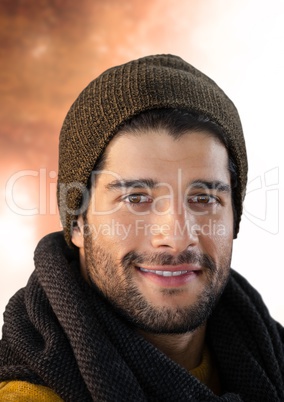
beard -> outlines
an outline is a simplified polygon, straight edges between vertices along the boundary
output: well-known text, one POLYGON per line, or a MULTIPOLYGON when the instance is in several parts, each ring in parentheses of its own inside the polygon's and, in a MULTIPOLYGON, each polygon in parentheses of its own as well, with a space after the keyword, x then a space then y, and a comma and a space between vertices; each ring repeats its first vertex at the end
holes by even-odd
MULTIPOLYGON (((85 260, 88 278, 92 286, 102 294, 118 313, 133 326, 144 331, 157 334, 181 334, 194 331, 205 323, 210 316, 228 281, 230 271, 231 253, 222 259, 218 268, 210 256, 186 250, 175 257, 166 253, 151 254, 139 253, 132 251, 128 253, 119 261, 103 247, 93 241, 92 236, 85 236, 85 260), (138 288, 133 279, 133 272, 137 264, 154 265, 200 264, 207 280, 202 292, 196 298, 195 302, 183 307, 153 306, 138 288), (123 275, 118 274, 123 268, 123 275)), ((177 296, 182 290, 173 288, 169 289, 165 288, 160 290, 164 296, 177 296)))

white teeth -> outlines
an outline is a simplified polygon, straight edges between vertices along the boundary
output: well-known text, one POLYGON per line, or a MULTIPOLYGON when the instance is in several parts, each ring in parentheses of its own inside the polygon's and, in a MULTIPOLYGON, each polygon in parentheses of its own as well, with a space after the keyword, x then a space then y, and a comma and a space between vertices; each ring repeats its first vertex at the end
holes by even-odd
POLYGON ((172 276, 172 272, 168 271, 163 271, 165 272, 161 271, 156 271, 157 276, 158 275, 165 276, 169 277, 167 276, 172 276))
POLYGON ((182 271, 173 271, 175 272, 169 271, 163 271, 155 270, 157 271, 151 270, 149 270, 144 268, 140 268, 141 271, 144 272, 155 273, 156 275, 168 277, 175 276, 179 276, 187 273, 190 272, 186 270, 182 271))

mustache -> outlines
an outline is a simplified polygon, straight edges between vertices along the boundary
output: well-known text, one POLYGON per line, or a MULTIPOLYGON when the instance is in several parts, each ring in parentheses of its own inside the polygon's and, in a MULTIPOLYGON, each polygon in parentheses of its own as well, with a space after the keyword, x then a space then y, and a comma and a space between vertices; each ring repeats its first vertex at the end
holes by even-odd
POLYGON ((187 250, 185 250, 178 255, 174 256, 165 252, 153 254, 139 253, 132 251, 125 255, 122 260, 122 264, 124 268, 139 264, 152 265, 157 265, 161 266, 166 265, 170 265, 174 266, 182 264, 188 264, 199 265, 203 268, 207 268, 210 272, 216 272, 217 268, 215 262, 210 256, 206 254, 202 254, 187 250))

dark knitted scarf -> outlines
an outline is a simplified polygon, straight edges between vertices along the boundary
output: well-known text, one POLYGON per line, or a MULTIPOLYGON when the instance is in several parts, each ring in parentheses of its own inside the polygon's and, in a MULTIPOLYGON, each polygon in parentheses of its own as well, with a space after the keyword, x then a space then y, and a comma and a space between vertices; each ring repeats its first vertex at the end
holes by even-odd
POLYGON ((35 270, 25 288, 20 290, 10 301, 6 309, 2 340, 0 344, 0 380, 23 380, 48 386, 66 401, 78 402, 93 401, 123 402, 156 401, 167 402, 204 401, 248 401, 269 402, 284 401, 284 332, 281 326, 271 319, 258 293, 236 272, 232 271, 230 280, 208 324, 208 343, 215 356, 223 391, 222 397, 215 396, 208 388, 138 335, 110 306, 107 302, 84 282, 79 273, 77 257, 68 249, 61 233, 46 236, 39 244, 35 253, 35 270))

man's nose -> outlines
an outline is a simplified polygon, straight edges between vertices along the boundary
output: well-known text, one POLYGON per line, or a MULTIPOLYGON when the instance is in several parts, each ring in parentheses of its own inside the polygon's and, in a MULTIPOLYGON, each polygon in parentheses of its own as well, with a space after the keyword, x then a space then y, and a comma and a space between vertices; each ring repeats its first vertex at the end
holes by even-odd
POLYGON ((180 208, 176 207, 170 207, 158 213, 153 212, 152 220, 154 223, 152 226, 151 241, 152 247, 161 249, 164 248, 175 253, 179 253, 189 248, 196 246, 198 242, 198 235, 194 215, 185 207, 180 208))

